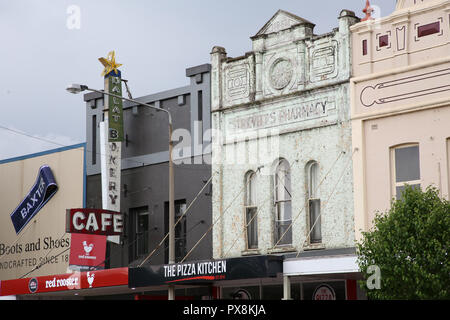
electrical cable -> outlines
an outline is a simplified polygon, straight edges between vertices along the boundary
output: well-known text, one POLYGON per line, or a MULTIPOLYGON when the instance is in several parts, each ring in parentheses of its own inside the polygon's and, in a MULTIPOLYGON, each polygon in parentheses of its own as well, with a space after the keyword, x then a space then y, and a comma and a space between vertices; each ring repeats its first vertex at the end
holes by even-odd
MULTIPOLYGON (((189 211, 193 204, 204 190, 208 184, 212 181, 213 177, 216 172, 215 172, 204 185, 193 200, 175 223, 174 226, 174 232, 176 226, 181 220, 189 211)), ((171 232, 169 231, 163 238, 157 246, 137 267, 141 267, 159 248, 164 242, 171 232)))
MULTIPOLYGON (((355 149, 350 157, 348 162, 339 178, 328 198, 325 202, 324 206, 321 209, 321 211, 314 222, 304 240, 303 244, 305 244, 317 222, 321 216, 322 212, 322 209, 326 207, 335 191, 342 178, 346 172, 349 166, 352 162, 353 156, 357 150, 358 149, 355 149)), ((299 251, 296 256, 296 258, 298 258, 300 251, 299 251)))
POLYGON ((247 186, 249 182, 248 180, 247 183, 243 186, 239 192, 234 198, 225 210, 221 213, 220 213, 216 219, 211 225, 208 229, 202 236, 195 244, 185 256, 181 261, 182 264, 186 259, 193 251, 204 238, 212 229, 213 227, 219 220, 222 216, 231 206, 237 198, 247 186))
MULTIPOLYGON (((1 129, 12 132, 16 134, 21 135, 38 140, 48 143, 53 144, 60 147, 70 147, 70 145, 67 145, 63 144, 44 138, 32 135, 28 133, 21 131, 13 129, 0 125, 0 129, 1 129)), ((122 160, 125 160, 134 163, 139 166, 135 168, 143 167, 155 164, 153 163, 147 163, 139 161, 134 160, 131 158, 126 158, 122 160)), ((182 167, 181 165, 176 169, 189 170, 203 170, 200 168, 182 167)), ((102 159, 102 157, 106 157, 106 155, 100 152, 95 152, 96 155, 99 155, 102 159)), ((84 151, 87 153, 94 153, 92 152, 94 151, 85 149, 84 151)), ((123 177, 129 175, 126 173, 122 173, 123 177)), ((186 166, 187 164, 182 163, 186 166)), ((129 174, 133 174, 134 173, 129 173, 129 174)), ((167 162, 169 161, 164 161, 167 162)))
MULTIPOLYGON (((25 277, 27 275, 33 272, 38 269, 39 269, 44 265, 48 263, 48 260, 45 259, 49 256, 48 255, 57 247, 53 247, 55 248, 50 249, 44 257, 43 259, 44 263, 42 263, 42 262, 36 265, 32 270, 28 272, 24 275, 23 275, 18 279, 21 279, 25 277)), ((64 232, 64 234, 57 240, 58 242, 62 240, 62 238, 68 233, 64 232)), ((70 249, 70 246, 69 248, 66 249, 70 249)), ((56 255, 59 256, 60 254, 56 255)), ((66 251, 65 249, 64 253, 66 251)))
MULTIPOLYGON (((295 218, 294 218, 286 229, 285 231, 280 238, 271 249, 274 249, 279 243, 283 238, 285 235, 300 216, 303 211, 305 208, 305 206, 302 207, 302 208, 295 218)), ((317 186, 315 190, 316 193, 317 191, 322 184, 330 173, 332 169, 343 154, 345 154, 344 150, 343 152, 342 150, 336 159, 333 164, 328 171, 326 175, 325 175, 317 186)))
MULTIPOLYGON (((317 191, 323 182, 327 177, 330 173, 333 168, 342 155, 346 153, 343 151, 341 151, 338 156, 335 160, 330 168, 317 186, 315 191, 317 191)), ((274 249, 279 243, 283 238, 292 225, 300 215, 303 211, 304 207, 302 209, 288 227, 277 242, 271 249, 274 249)), ((228 249, 227 253, 224 256, 226 257, 227 255, 234 246, 238 239, 237 237, 236 237, 233 243, 228 249)), ((247 228, 249 224, 256 217, 259 211, 259 209, 263 206, 258 206, 256 212, 253 217, 249 223, 248 222, 246 226, 247 228)), ((266 200, 262 202, 264 204, 272 198, 272 195, 266 198, 266 200)), ((284 188, 289 194, 291 196, 289 191, 288 191, 286 186, 280 181, 283 185, 284 188)), ((292 167, 290 168, 292 169, 298 161, 295 161, 292 167)), ((247 230, 244 228, 243 233, 247 230)), ((297 159, 299 155, 299 153, 298 152, 297 155, 297 159)))

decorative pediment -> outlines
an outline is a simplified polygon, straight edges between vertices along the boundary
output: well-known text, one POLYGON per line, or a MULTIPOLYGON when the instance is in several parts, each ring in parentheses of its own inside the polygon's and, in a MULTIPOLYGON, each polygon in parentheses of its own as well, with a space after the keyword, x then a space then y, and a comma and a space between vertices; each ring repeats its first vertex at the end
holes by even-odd
POLYGON ((288 12, 282 10, 278 10, 275 14, 259 31, 255 36, 257 36, 274 33, 291 28, 292 26, 300 24, 309 24, 314 26, 314 24, 302 18, 288 12))

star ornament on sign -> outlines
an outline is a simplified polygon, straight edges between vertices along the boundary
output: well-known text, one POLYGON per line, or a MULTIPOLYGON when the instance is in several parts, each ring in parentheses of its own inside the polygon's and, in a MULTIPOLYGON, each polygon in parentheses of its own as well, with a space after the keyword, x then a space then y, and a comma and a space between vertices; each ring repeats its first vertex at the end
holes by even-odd
POLYGON ((115 58, 115 53, 116 52, 112 51, 110 52, 109 52, 106 59, 102 57, 98 59, 103 65, 105 67, 101 75, 104 76, 108 74, 113 71, 114 71, 116 75, 118 75, 118 71, 117 69, 123 64, 116 63, 115 58))

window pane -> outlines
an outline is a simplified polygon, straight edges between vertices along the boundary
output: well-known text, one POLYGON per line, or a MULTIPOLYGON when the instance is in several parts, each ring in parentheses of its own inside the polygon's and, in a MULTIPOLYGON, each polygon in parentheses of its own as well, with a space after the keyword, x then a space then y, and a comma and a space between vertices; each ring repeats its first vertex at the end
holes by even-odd
POLYGON ((367 50, 367 40, 363 40, 362 43, 362 49, 363 55, 367 55, 368 51, 367 50))
MULTIPOLYGON (((180 221, 175 228, 175 255, 176 261, 181 260, 187 254, 186 247, 186 216, 183 216, 180 221)), ((186 209, 186 200, 175 201, 175 223, 182 216, 186 209)))
POLYGON ((287 201, 283 202, 278 202, 277 205, 277 220, 283 221, 287 220, 291 220, 291 201, 287 201))
POLYGON ((276 242, 278 242, 278 245, 292 244, 292 228, 289 228, 291 222, 290 220, 288 221, 277 221, 275 225, 276 229, 275 231, 276 233, 276 242), (279 241, 282 236, 284 237, 279 241))
POLYGON ((275 199, 276 201, 291 200, 291 193, 290 172, 289 165, 286 160, 282 160, 279 164, 275 176, 275 190, 276 188, 275 199))
POLYGON ((141 213, 138 215, 137 226, 137 232, 136 232, 139 237, 137 242, 138 252, 138 256, 142 255, 148 252, 148 213, 141 213))
POLYGON ((318 174, 318 166, 317 162, 313 162, 315 163, 310 164, 309 168, 308 187, 308 198, 317 198, 318 189, 317 191, 318 182, 317 180, 318 174))
POLYGON ((250 249, 257 248, 258 246, 257 225, 257 208, 253 207, 251 208, 247 208, 246 211, 246 216, 247 234, 248 248, 250 249))
POLYGON ((388 35, 384 35, 379 37, 379 47, 383 47, 388 46, 389 42, 389 37, 388 35))
POLYGON ((418 37, 422 37, 427 36, 433 34, 439 33, 440 31, 440 21, 436 22, 421 26, 418 27, 418 37))
MULTIPOLYGON (((403 196, 402 194, 405 189, 405 185, 401 186, 397 186, 396 189, 396 199, 398 200, 402 198, 403 196)), ((420 188, 420 184, 415 184, 410 186, 414 187, 412 188, 414 189, 416 189, 420 188)))
POLYGON ((399 148, 395 149, 395 160, 396 178, 396 182, 400 182, 416 180, 420 180, 420 171, 419 150, 419 146, 410 146, 412 147, 399 148))
POLYGON ((321 242, 321 229, 320 208, 320 199, 310 199, 309 202, 310 225, 310 242, 312 243, 316 243, 321 242))
POLYGON ((292 243, 292 232, 290 227, 289 230, 280 242, 278 242, 283 234, 287 229, 291 222, 291 193, 290 172, 289 163, 285 160, 281 160, 277 168, 275 176, 275 202, 276 208, 275 231, 274 229, 276 242, 279 245, 292 243))
POLYGON ((246 201, 245 205, 248 206, 252 206, 256 204, 256 176, 254 172, 251 172, 247 174, 246 187, 247 185, 246 197, 246 201))

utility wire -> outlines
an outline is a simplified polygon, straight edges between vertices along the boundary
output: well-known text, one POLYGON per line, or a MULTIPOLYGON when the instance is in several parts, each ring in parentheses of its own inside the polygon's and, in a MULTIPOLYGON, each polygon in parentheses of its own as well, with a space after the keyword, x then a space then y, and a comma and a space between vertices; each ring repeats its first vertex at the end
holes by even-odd
MULTIPOLYGON (((31 270, 27 273, 20 277, 19 279, 21 279, 25 277, 29 274, 33 272, 38 269, 44 265, 48 263, 48 261, 47 261, 42 264, 40 264, 36 266, 31 270)), ((70 250, 70 247, 67 248, 55 256, 53 257, 57 257, 61 255, 67 251, 70 250)))
MULTIPOLYGON (((176 226, 189 211, 192 206, 206 187, 212 180, 214 175, 212 175, 209 179, 191 202, 188 207, 179 218, 174 225, 174 232, 176 226)), ((170 233, 170 229, 157 246, 137 267, 141 267, 160 247, 164 242, 169 235, 170 233)))
MULTIPOLYGON (((0 125, 0 129, 3 129, 12 132, 16 134, 25 136, 37 140, 56 145, 57 146, 64 147, 68 147, 68 145, 65 145, 48 139, 32 135, 28 133, 21 131, 13 129, 0 125)), ((141 162, 128 158, 126 158, 126 160, 132 162, 141 166, 143 166, 150 165, 143 162, 141 162)), ((96 152, 95 154, 100 156, 101 158, 104 157, 106 158, 106 155, 100 152, 96 152)), ((85 152, 88 153, 93 153, 93 151, 91 150, 87 150, 86 148, 85 152)))
MULTIPOLYGON (((191 206, 192 206, 202 192, 212 179, 212 176, 205 184, 201 189, 197 195, 190 204, 188 208, 184 211, 183 215, 178 219, 174 226, 174 227, 180 222, 184 215, 186 215, 191 206)), ((145 260, 141 262, 138 266, 139 268, 144 263, 152 256, 154 252, 158 250, 167 237, 169 233, 167 233, 163 239, 151 253, 147 256, 145 260)), ((142 238, 145 234, 144 232, 143 234, 139 235, 131 242, 127 243, 128 248, 142 238)), ((105 263, 120 252, 116 252, 115 254, 111 255, 93 268, 96 268, 105 263)))
MULTIPOLYGON (((316 187, 315 191, 317 191, 328 176, 335 165, 340 158, 345 152, 341 151, 338 156, 335 160, 330 168, 320 182, 316 187)), ((292 225, 298 218, 302 212, 304 208, 304 206, 302 209, 293 220, 277 242, 271 249, 275 248, 283 238, 288 231, 291 227, 292 225)), ((262 206, 258 206, 256 212, 253 216, 251 220, 247 223, 243 231, 244 233, 246 229, 251 222, 256 218, 259 211, 262 206)), ((226 254, 224 255, 226 256, 234 246, 239 238, 237 237, 236 237, 233 243, 229 248, 226 254)), ((287 188, 281 180, 280 179, 281 185, 282 183, 284 188, 288 193, 290 197, 291 195, 287 188)), ((269 195, 263 203, 264 204, 272 198, 272 195, 269 195)), ((291 168, 291 171, 294 166, 299 162, 298 161, 295 161, 291 168)), ((298 159, 299 154, 298 152, 297 157, 298 159)))
POLYGON ((219 214, 215 221, 212 223, 210 227, 202 236, 190 250, 181 261, 182 264, 186 259, 195 249, 198 245, 204 238, 212 229, 213 227, 219 220, 222 216, 231 206, 237 198, 243 191, 247 186, 249 184, 250 180, 247 181, 247 182, 240 190, 233 199, 225 210, 219 214))
MULTIPOLYGON (((212 180, 213 176, 210 177, 210 178, 201 189, 193 200, 177 221, 174 226, 175 227, 187 213, 192 206, 206 187, 212 180)), ((36 265, 33 269, 28 272, 20 277, 20 279, 23 278, 48 263, 47 256, 56 248, 53 248, 48 252, 43 259, 44 262, 36 265)), ((142 264, 146 262, 161 245, 165 240, 169 234, 168 232, 163 239, 153 251, 147 256, 145 260, 140 263, 138 267, 142 266, 142 264)), ((110 260, 112 257, 111 255, 105 259, 97 265, 92 267, 95 269, 110 260)), ((143 234, 135 238, 132 242, 127 244, 128 248, 139 240, 145 235, 143 234)), ((54 257, 57 257, 65 252, 71 248, 69 247, 54 257)), ((58 241, 59 241, 67 234, 65 232, 58 241)))
MULTIPOLYGON (((44 257, 43 260, 44 261, 42 264, 42 262, 33 267, 33 269, 28 272, 20 277, 19 279, 25 278, 24 277, 38 269, 39 269, 43 266, 48 263, 48 259, 47 261, 46 259, 51 252, 55 249, 55 247, 51 249, 50 249, 44 257)), ((64 232, 64 234, 57 240, 58 242, 62 240, 62 239, 66 234, 66 232, 64 232)), ((70 247, 67 248, 67 249, 62 252, 64 253, 68 249, 70 249, 70 247)), ((61 253, 56 256, 56 257, 62 254, 62 253, 61 253)))
MULTIPOLYGON (((328 198, 325 202, 324 206, 322 207, 320 212, 318 216, 314 222, 304 240, 303 244, 305 244, 317 222, 321 216, 322 212, 322 209, 326 207, 337 188, 337 187, 352 161, 353 156, 357 150, 358 149, 355 149, 350 157, 348 162, 341 174, 338 180, 328 198)), ((299 251, 296 256, 296 258, 298 258, 300 251, 299 251)))
MULTIPOLYGON (((273 249, 277 246, 287 233, 295 222, 298 219, 305 208, 305 206, 302 207, 302 208, 295 218, 294 218, 286 229, 285 231, 280 238, 271 249, 273 249)), ((316 193, 317 191, 322 184, 330 173, 332 169, 340 158, 345 152, 343 151, 342 150, 336 159, 333 164, 328 171, 326 175, 325 175, 317 186, 315 190, 316 193)))

